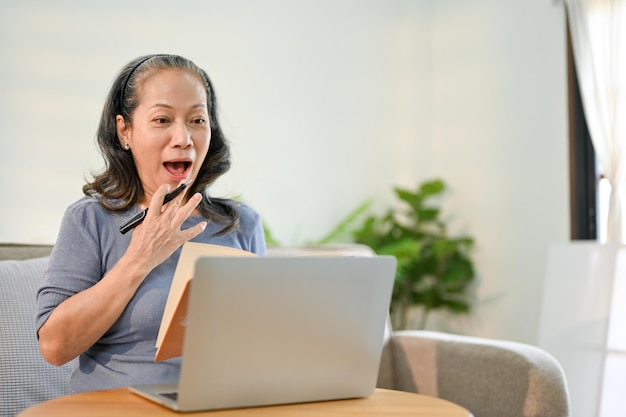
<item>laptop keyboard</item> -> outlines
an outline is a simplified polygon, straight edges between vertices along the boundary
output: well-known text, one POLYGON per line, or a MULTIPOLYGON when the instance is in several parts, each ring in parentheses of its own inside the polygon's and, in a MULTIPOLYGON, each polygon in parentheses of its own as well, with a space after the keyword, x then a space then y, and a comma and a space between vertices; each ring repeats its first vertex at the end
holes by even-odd
POLYGON ((172 400, 177 401, 178 393, 176 392, 171 392, 169 393, 162 393, 158 394, 160 395, 167 398, 172 400))

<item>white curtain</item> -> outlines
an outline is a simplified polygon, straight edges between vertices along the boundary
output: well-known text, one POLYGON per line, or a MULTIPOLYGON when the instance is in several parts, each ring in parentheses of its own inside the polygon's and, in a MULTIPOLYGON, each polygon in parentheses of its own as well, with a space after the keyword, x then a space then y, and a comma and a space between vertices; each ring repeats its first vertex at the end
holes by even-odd
POLYGON ((609 181, 611 189, 607 219, 607 243, 624 243, 626 239, 624 215, 624 194, 626 162, 626 0, 566 0, 575 61, 585 114, 594 147, 602 172, 609 181))

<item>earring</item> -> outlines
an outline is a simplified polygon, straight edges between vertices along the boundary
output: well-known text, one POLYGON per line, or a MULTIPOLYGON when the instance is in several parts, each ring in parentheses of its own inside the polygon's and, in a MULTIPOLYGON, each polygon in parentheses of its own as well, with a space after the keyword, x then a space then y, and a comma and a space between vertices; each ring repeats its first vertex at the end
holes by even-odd
POLYGON ((124 149, 128 151, 130 148, 130 146, 128 142, 125 142, 124 145, 124 149))

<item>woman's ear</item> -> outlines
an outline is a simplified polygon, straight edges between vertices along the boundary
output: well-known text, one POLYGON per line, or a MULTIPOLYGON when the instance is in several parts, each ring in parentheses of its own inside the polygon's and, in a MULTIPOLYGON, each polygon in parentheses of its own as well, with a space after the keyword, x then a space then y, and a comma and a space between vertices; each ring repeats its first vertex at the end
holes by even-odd
POLYGON ((120 142, 120 146, 125 149, 129 149, 129 142, 130 130, 130 125, 125 122, 124 118, 120 115, 116 115, 116 127, 118 139, 120 142))

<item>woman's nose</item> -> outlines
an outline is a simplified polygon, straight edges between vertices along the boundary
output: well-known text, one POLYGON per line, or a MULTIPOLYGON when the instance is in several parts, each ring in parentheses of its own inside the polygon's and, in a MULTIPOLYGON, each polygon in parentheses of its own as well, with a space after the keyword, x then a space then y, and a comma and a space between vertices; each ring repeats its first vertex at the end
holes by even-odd
POLYGON ((193 142, 192 143, 191 133, 187 126, 181 123, 175 130, 173 134, 172 140, 172 144, 176 147, 180 147, 185 148, 191 146, 193 142))

